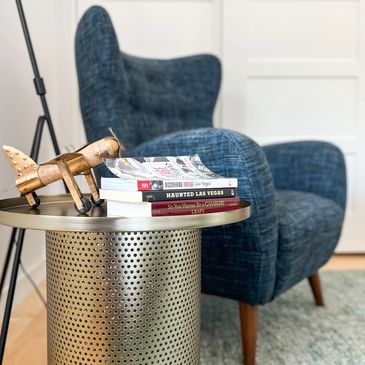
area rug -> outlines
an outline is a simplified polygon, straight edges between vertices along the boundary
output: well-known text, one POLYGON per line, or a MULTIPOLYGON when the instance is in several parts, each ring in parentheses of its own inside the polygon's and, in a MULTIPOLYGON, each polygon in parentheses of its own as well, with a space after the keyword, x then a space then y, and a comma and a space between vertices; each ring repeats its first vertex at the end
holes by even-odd
MULTIPOLYGON (((278 298, 274 302, 261 307, 257 354, 257 365, 365 365, 365 271, 349 271, 345 272, 325 272, 321 274, 323 291, 326 303, 326 308, 315 307, 308 282, 304 281, 278 298)), ((203 295, 202 300, 202 346, 201 365, 242 365, 242 352, 241 348, 238 303, 234 301, 203 295)))

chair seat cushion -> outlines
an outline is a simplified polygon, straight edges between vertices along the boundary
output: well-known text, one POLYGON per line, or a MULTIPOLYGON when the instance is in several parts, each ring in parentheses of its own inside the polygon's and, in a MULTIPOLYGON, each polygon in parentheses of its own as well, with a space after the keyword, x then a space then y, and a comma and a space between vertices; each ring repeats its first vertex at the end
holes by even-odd
POLYGON ((276 283, 274 297, 280 294, 304 278, 308 277, 320 268, 331 256, 340 236, 344 211, 338 204, 331 200, 312 193, 286 190, 276 190, 276 204, 279 220, 279 238, 276 283))

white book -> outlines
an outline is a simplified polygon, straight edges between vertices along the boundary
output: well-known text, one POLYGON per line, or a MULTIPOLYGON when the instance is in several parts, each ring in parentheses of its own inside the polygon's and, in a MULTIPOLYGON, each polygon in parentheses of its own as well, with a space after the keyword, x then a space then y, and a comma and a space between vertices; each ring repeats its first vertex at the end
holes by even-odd
POLYGON ((192 156, 166 157, 136 158, 127 158, 107 159, 103 160, 105 164, 113 174, 117 176, 116 178, 102 178, 101 183, 101 188, 105 190, 111 190, 128 192, 149 191, 195 189, 237 188, 239 181, 235 178, 226 178, 212 172, 203 164, 198 155, 192 156))
POLYGON ((107 203, 107 216, 110 217, 152 217, 152 204, 148 202, 142 202, 138 203, 118 201, 112 201, 108 200, 107 203))
POLYGON ((112 201, 130 202, 136 203, 143 202, 143 192, 138 191, 134 192, 127 192, 123 191, 111 190, 99 189, 100 198, 105 200, 112 201))

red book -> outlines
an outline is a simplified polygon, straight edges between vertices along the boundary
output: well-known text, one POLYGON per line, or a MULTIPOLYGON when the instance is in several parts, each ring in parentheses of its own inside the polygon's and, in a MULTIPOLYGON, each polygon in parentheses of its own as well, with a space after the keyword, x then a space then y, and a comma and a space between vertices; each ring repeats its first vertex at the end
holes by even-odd
POLYGON ((189 200, 166 201, 148 202, 135 203, 115 201, 108 201, 108 216, 141 217, 164 216, 191 215, 212 213, 228 211, 238 209, 240 204, 240 197, 233 197, 231 198, 199 199, 189 200))

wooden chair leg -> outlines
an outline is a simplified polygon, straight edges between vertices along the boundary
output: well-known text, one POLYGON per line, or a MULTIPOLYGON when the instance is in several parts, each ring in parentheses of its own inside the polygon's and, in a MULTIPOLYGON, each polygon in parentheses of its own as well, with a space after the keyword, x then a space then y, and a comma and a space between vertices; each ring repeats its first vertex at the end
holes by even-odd
POLYGON ((324 306, 324 302, 322 292, 319 273, 318 271, 315 273, 310 277, 309 276, 309 281, 315 300, 317 306, 324 306))
POLYGON ((256 305, 251 305, 240 302, 240 318, 241 328, 242 344, 244 360, 243 363, 245 365, 255 365, 256 361, 256 348, 257 336, 259 317, 259 307, 256 305))

